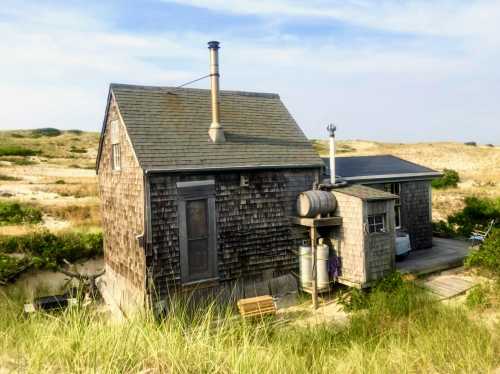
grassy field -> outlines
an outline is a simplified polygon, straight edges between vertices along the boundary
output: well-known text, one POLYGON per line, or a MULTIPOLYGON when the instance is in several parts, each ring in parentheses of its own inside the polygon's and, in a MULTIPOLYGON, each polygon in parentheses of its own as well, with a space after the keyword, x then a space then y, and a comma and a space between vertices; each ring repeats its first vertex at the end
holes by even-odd
POLYGON ((0 225, 0 235, 21 234, 40 228, 46 228, 50 230, 85 229, 94 229, 100 227, 100 218, 96 179, 94 168, 99 136, 98 133, 83 132, 76 130, 62 131, 46 130, 0 132, 0 203, 8 201, 17 201, 40 209, 43 214, 43 221, 37 225, 0 225))
POLYGON ((174 307, 168 318, 160 323, 147 316, 137 316, 124 323, 112 322, 96 308, 74 308, 59 314, 38 313, 28 317, 20 315, 19 295, 0 295, 2 306, 0 310, 0 370, 11 371, 57 373, 61 372, 102 373, 310 373, 489 373, 500 365, 500 329, 498 324, 489 326, 481 320, 494 308, 498 308, 498 304, 480 308, 476 304, 470 309, 462 305, 448 305, 438 302, 423 290, 408 282, 394 290, 374 292, 370 295, 366 309, 353 311, 345 323, 326 322, 307 326, 296 323, 299 317, 285 312, 278 317, 252 321, 246 321, 208 307, 191 314, 181 307, 174 307))

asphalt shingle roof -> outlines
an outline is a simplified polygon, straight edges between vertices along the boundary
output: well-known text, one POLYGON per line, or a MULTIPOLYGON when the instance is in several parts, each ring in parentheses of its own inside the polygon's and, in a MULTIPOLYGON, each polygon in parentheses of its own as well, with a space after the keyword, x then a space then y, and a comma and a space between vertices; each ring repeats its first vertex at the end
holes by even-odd
POLYGON ((362 185, 356 184, 354 185, 349 185, 345 187, 340 187, 335 189, 334 191, 344 193, 348 195, 357 197, 367 201, 376 200, 386 200, 395 199, 399 197, 389 193, 375 188, 369 187, 362 185))
POLYGON ((259 167, 272 166, 322 166, 321 160, 278 96, 273 94, 226 91, 220 91, 220 115, 226 138, 225 144, 214 144, 209 141, 208 132, 211 120, 210 90, 203 89, 137 86, 112 84, 110 89, 115 98, 140 164, 146 170, 205 168, 259 167))
MULTIPOLYGON (((374 179, 397 178, 397 176, 404 176, 408 178, 420 178, 424 177, 431 178, 440 176, 440 173, 434 170, 402 159, 391 155, 378 155, 374 156, 364 156, 342 157, 336 157, 336 175, 351 181, 374 179)), ((325 166, 325 174, 330 176, 329 158, 323 158, 325 166)))

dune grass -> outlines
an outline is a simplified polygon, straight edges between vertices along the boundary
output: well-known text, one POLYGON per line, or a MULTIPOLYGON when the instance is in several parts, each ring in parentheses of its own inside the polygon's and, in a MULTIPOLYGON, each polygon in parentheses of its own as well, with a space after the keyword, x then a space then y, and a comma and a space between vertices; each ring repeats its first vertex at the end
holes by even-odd
POLYGON ((367 308, 353 313, 349 323, 342 325, 330 323, 307 327, 282 323, 272 318, 253 321, 245 321, 231 315, 229 311, 219 311, 212 305, 192 313, 176 302, 165 320, 158 322, 148 315, 138 315, 123 323, 111 323, 105 316, 92 309, 74 308, 58 314, 36 314, 22 317, 19 296, 3 294, 0 298, 0 350, 4 356, 1 364, 8 370, 21 370, 25 372, 64 372, 135 373, 143 370, 148 372, 211 373, 388 373, 460 372, 469 373, 487 372, 500 365, 500 344, 498 334, 469 319, 465 308, 447 306, 437 302, 420 289, 408 283, 396 291, 406 294, 403 298, 381 291, 371 298, 367 308))

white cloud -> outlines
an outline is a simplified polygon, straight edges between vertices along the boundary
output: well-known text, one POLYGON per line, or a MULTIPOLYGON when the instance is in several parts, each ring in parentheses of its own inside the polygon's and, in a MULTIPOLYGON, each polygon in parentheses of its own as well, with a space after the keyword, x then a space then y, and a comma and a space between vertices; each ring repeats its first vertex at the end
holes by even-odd
MULTIPOLYGON (((242 2, 189 0, 189 4, 229 13, 264 15, 270 32, 266 37, 221 35, 222 88, 278 92, 309 136, 323 136, 325 123, 339 121, 342 137, 394 140, 403 139, 477 139, 492 142, 500 141, 498 122, 500 110, 495 107, 500 97, 500 75, 497 70, 500 59, 495 40, 500 34, 495 28, 495 37, 484 38, 494 25, 489 22, 496 8, 481 2, 463 3, 439 26, 438 18, 450 12, 450 3, 440 1, 433 3, 411 2, 406 8, 394 2, 384 2, 376 6, 367 2, 338 2, 336 8, 323 1, 314 0, 312 9, 288 0, 277 2, 242 2), (336 43, 334 39, 317 38, 306 43, 298 36, 291 37, 280 32, 280 20, 283 14, 291 19, 302 16, 310 21, 326 17, 378 29, 420 33, 423 37, 400 43, 336 43), (445 38, 433 39, 432 32, 445 38), (470 121, 479 121, 472 130, 470 121), (464 25, 462 31, 458 25, 461 19, 464 25)), ((0 122, 4 128, 51 126, 69 128, 99 129, 102 120, 108 83, 115 82, 160 85, 176 85, 205 74, 208 68, 206 45, 207 34, 193 32, 188 28, 174 32, 142 33, 111 29, 106 18, 87 10, 41 8, 37 6, 15 6, 0 13, 0 34, 4 36, 0 48, 0 96, 2 103, 0 122)), ((196 86, 209 87, 206 80, 196 86)))
POLYGON ((394 0, 374 1, 343 0, 339 1, 323 0, 310 0, 306 1, 288 0, 177 0, 163 0, 167 2, 173 2, 223 12, 235 14, 245 14, 265 16, 296 17, 311 19, 332 19, 352 24, 381 30, 435 35, 454 36, 479 35, 485 37, 500 38, 495 31, 498 31, 498 18, 500 14, 500 2, 496 0, 464 1, 456 0, 443 0, 429 1, 425 0, 401 1, 394 0))

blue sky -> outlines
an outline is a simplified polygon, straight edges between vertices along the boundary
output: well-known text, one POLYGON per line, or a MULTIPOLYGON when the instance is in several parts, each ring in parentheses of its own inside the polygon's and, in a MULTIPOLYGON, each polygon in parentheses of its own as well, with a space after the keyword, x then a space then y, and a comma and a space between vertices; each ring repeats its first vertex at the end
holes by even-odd
MULTIPOLYGON (((396 0, 378 1, 356 0, 332 1, 319 0, 299 1, 220 0, 74 1, 19 1, 3 0, 0 12, 0 70, 1 128, 57 127, 100 130, 109 82, 157 85, 177 85, 208 73, 208 53, 205 42, 213 39, 221 41, 221 88, 279 93, 292 114, 309 137, 326 137, 325 125, 332 121, 338 125, 340 138, 404 142, 453 140, 500 144, 500 1, 424 0, 404 1, 396 0)), ((205 80, 193 86, 209 88, 209 82, 205 80)))

